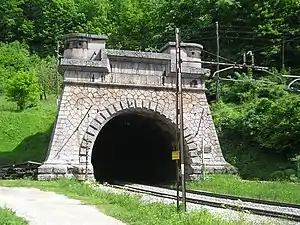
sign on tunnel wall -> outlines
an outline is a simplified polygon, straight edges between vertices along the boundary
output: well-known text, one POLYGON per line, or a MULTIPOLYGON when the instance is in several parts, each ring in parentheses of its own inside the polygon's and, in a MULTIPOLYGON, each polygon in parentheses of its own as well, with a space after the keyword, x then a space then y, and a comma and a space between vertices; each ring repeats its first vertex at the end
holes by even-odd
POLYGON ((180 156, 180 152, 178 151, 172 151, 172 160, 179 160, 180 156))

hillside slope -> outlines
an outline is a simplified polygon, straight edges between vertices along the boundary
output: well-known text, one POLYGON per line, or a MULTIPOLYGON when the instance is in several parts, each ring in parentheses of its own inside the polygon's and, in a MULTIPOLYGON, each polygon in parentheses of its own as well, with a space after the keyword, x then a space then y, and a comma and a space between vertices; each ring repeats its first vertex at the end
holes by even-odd
POLYGON ((2 95, 0 98, 0 164, 6 164, 17 163, 29 160, 34 161, 43 161, 49 142, 57 108, 54 98, 51 98, 46 101, 40 101, 37 107, 27 109, 21 112, 15 111, 16 108, 14 103, 7 102, 2 95))

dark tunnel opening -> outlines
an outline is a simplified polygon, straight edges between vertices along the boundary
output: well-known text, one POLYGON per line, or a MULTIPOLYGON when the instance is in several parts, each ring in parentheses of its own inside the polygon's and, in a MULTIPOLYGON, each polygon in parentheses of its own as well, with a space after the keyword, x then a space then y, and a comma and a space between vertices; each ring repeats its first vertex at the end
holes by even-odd
POLYGON ((170 125, 154 117, 150 117, 145 114, 129 113, 125 112, 115 117, 106 123, 99 133, 93 148, 92 159, 92 163, 94 170, 94 175, 96 180, 102 182, 124 182, 148 184, 155 184, 168 183, 176 180, 176 162, 172 160, 172 154, 174 139, 170 125))

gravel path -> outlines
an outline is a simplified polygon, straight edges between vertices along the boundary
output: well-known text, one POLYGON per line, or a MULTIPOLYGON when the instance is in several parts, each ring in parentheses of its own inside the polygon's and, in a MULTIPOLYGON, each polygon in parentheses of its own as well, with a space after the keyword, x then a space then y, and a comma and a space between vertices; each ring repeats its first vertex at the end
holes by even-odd
POLYGON ((100 225, 125 225, 125 224, 113 218, 106 216, 93 207, 88 205, 85 205, 78 200, 70 199, 62 195, 56 194, 52 192, 47 192, 32 188, 0 187, 0 208, 9 208, 16 212, 17 215, 26 219, 30 225, 100 225))

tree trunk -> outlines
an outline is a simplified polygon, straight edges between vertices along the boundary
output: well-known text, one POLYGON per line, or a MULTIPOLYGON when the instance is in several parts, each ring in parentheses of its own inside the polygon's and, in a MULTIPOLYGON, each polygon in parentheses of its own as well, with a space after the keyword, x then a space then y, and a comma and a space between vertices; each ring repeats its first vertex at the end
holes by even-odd
POLYGON ((44 98, 44 100, 48 100, 47 99, 45 88, 43 92, 44 98))

